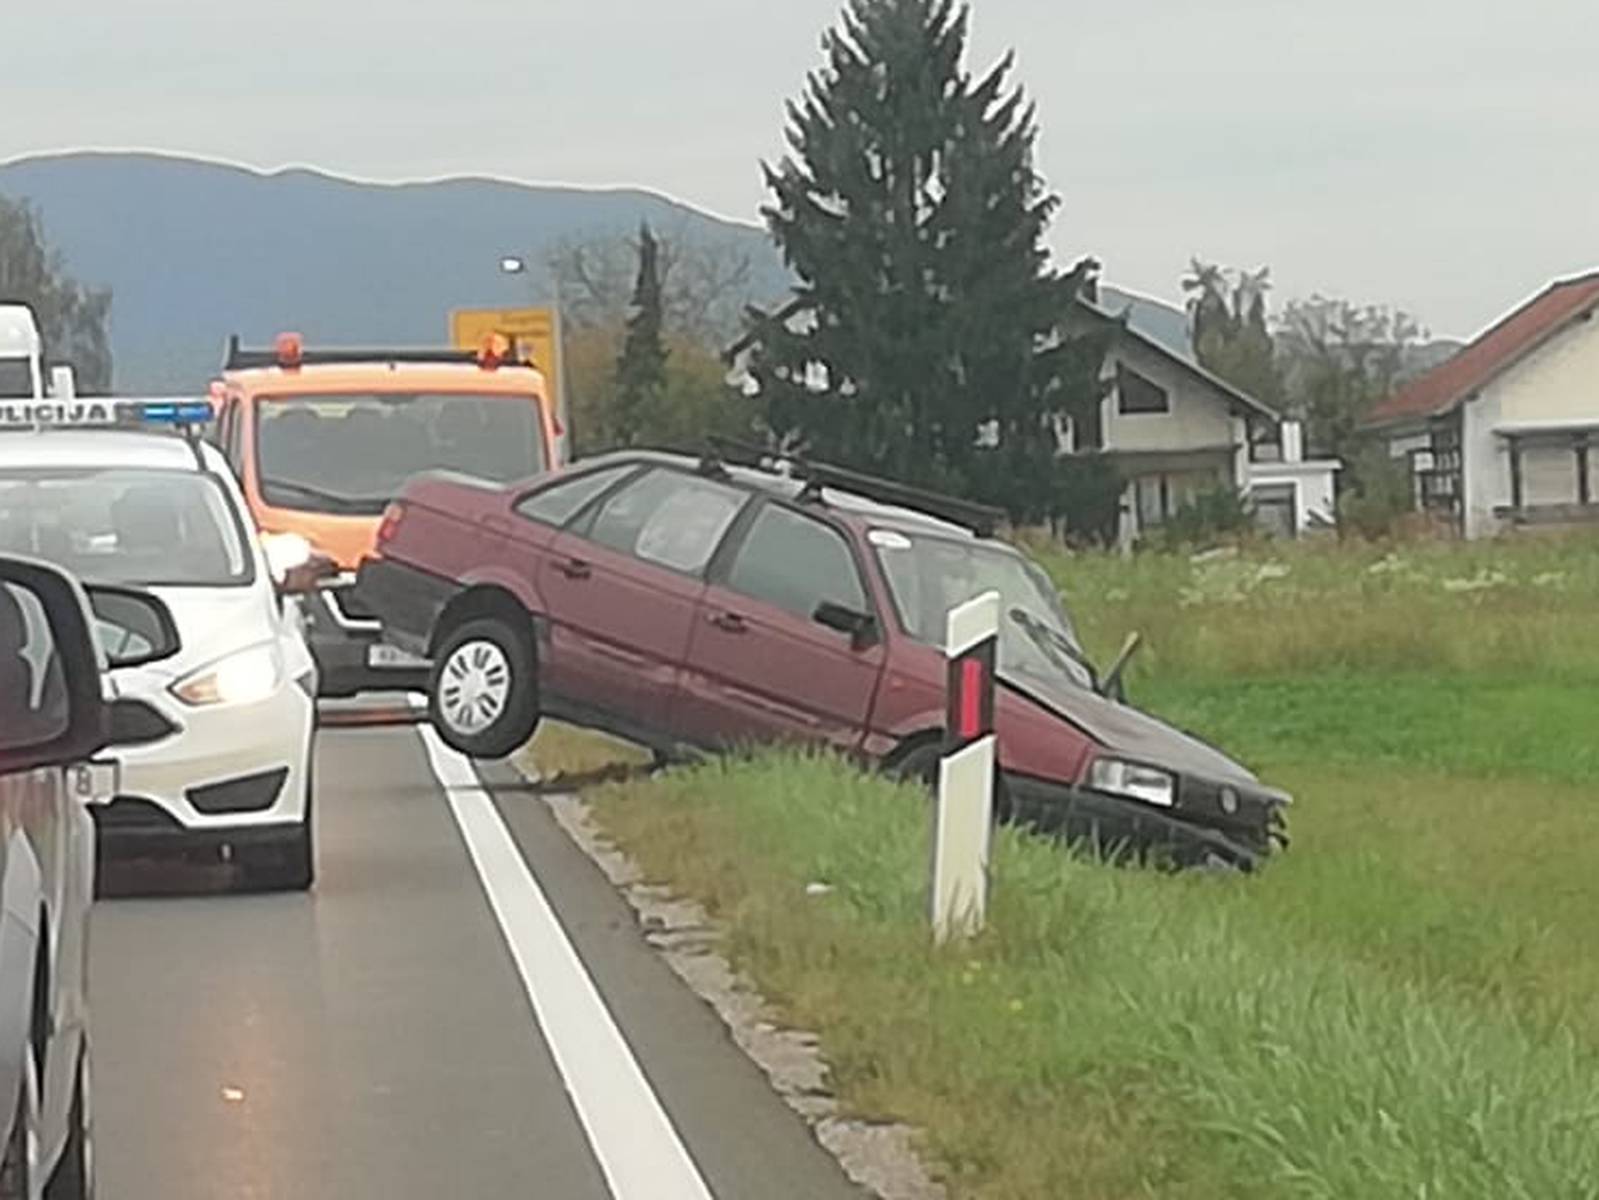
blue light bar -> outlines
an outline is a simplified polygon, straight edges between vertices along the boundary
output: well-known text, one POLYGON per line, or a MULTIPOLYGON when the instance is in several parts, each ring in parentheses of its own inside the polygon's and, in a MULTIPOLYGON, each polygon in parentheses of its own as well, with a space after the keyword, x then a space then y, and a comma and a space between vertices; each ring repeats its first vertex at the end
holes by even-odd
POLYGON ((188 425, 209 423, 215 417, 212 407, 207 401, 195 402, 166 402, 146 403, 136 406, 140 417, 146 424, 188 425))

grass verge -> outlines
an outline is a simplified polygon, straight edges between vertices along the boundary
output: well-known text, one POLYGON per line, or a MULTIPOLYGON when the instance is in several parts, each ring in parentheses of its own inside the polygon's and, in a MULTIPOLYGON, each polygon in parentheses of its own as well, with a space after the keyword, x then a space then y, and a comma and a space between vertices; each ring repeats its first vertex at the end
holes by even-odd
POLYGON ((1369 827, 1384 814, 1369 773, 1336 777, 1305 807, 1320 848, 1252 880, 1159 877, 1075 862, 1050 845, 1007 832, 997 843, 991 932, 972 945, 941 954, 928 948, 923 911, 927 826, 925 797, 824 758, 774 756, 712 765, 595 793, 599 821, 652 877, 702 901, 728 925, 732 955, 792 1022, 820 1033, 845 1104, 862 1116, 905 1120, 924 1130, 956 1196, 1000 1200, 1046 1197, 1546 1197, 1599 1195, 1599 1115, 1593 1023, 1570 1020, 1593 993, 1592 939, 1583 928, 1599 886, 1568 861, 1558 874, 1560 903, 1540 883, 1580 815, 1574 797, 1540 805, 1546 828, 1519 856, 1482 855, 1486 835, 1459 834, 1434 853, 1411 855, 1406 848, 1455 791, 1446 778, 1396 817, 1392 854, 1369 827), (1483 870, 1496 871, 1497 905, 1479 889, 1483 870), (806 895, 813 880, 832 886, 824 896, 806 895), (1363 789, 1371 794, 1364 811, 1349 806, 1363 789))

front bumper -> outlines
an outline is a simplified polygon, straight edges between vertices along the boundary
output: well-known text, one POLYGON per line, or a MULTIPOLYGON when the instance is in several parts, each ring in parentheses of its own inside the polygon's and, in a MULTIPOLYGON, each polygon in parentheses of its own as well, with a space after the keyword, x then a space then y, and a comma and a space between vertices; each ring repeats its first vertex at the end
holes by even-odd
POLYGON ((271 840, 304 822, 310 793, 315 715, 315 701, 298 683, 289 682, 260 703, 191 708, 165 695, 132 693, 157 710, 175 728, 157 741, 119 749, 120 779, 118 795, 111 804, 93 808, 103 855, 163 843, 180 845, 186 841, 213 845, 259 838, 271 840))
POLYGON ((352 587, 319 590, 301 598, 306 640, 319 671, 319 697, 346 698, 368 691, 394 692, 421 691, 427 686, 428 667, 408 664, 395 666, 374 664, 372 658, 377 648, 386 645, 381 623, 360 602, 352 587))
POLYGON ((1084 845, 1111 859, 1164 862, 1180 867, 1221 866, 1249 872, 1258 868, 1279 848, 1287 845, 1282 809, 1273 807, 1258 821, 1234 821, 1212 824, 1185 810, 1162 808, 1057 782, 1007 773, 1002 777, 1008 818, 1017 825, 1076 844, 1084 845))

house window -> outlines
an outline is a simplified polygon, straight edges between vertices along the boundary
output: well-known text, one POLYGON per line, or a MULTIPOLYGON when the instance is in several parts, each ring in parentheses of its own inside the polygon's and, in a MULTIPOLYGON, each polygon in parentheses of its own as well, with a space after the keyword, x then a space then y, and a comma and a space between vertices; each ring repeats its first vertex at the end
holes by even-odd
POLYGON ((1169 413, 1170 409, 1168 392, 1136 372, 1118 364, 1117 373, 1117 389, 1120 413, 1125 415, 1169 413))

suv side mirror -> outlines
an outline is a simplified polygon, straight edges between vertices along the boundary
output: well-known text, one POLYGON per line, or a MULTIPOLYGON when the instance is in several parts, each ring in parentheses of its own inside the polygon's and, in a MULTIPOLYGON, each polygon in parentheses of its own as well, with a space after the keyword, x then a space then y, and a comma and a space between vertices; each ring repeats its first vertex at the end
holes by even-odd
POLYGON ((878 624, 875 616, 829 601, 825 601, 817 606, 812 618, 819 624, 850 636, 853 649, 859 651, 876 644, 879 636, 878 624))
POLYGON ((110 722, 101 679, 104 661, 93 633, 93 618, 86 594, 70 576, 55 567, 30 559, 0 557, 0 672, 9 682, 0 692, 0 775, 87 761, 108 743, 110 722), (12 679, 22 681, 22 686, 9 686, 12 679))
POLYGON ((182 646, 173 616, 165 603, 150 593, 131 588, 91 583, 84 588, 97 624, 97 635, 112 669, 144 665, 172 657, 182 646))

